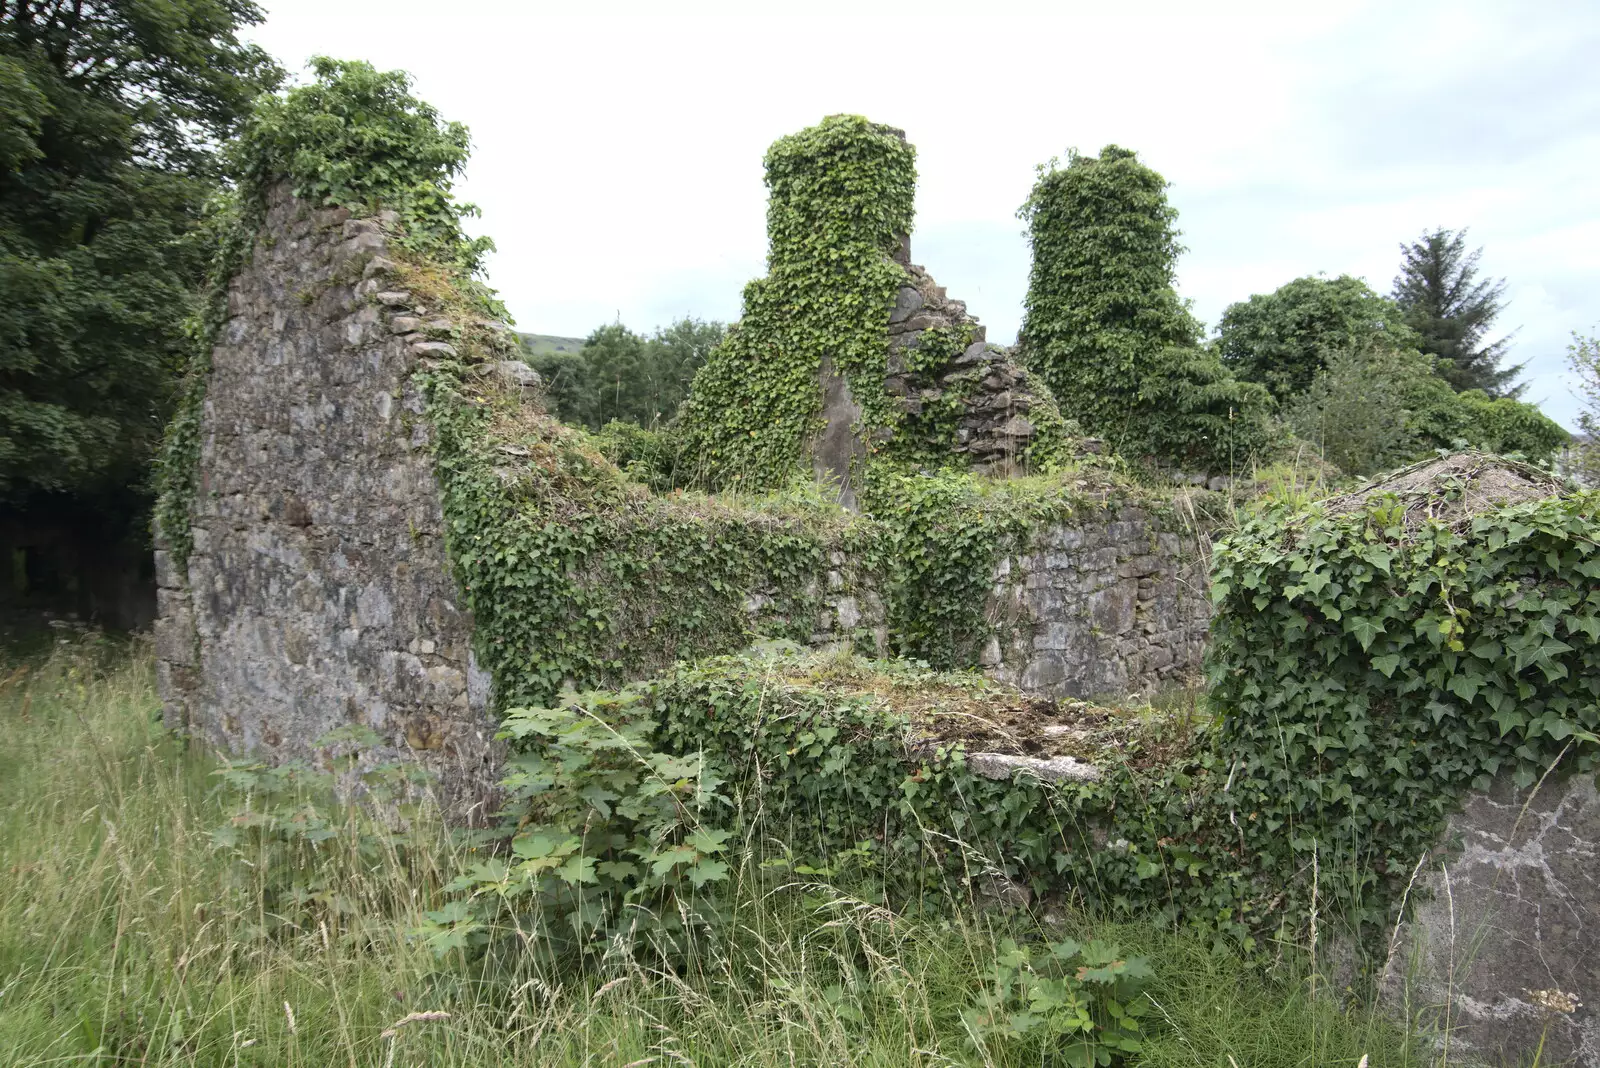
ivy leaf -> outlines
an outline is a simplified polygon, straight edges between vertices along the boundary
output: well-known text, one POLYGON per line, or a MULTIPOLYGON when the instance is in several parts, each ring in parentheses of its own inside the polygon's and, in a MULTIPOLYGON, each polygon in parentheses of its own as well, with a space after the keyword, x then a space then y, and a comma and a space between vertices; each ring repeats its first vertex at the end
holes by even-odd
POLYGON ((1369 650, 1374 640, 1380 635, 1384 633, 1384 628, 1381 622, 1362 616, 1346 617, 1345 624, 1346 632, 1352 634, 1361 644, 1363 651, 1369 650))
POLYGON ((1452 676, 1447 687, 1451 692, 1469 702, 1475 698, 1481 687, 1480 679, 1464 673, 1452 676))
POLYGON ((1373 657, 1371 661, 1372 666, 1387 678, 1392 678, 1395 671, 1401 660, 1400 653, 1391 653, 1373 657))
POLYGON ((1525 727, 1528 722, 1528 717, 1522 711, 1512 708, 1495 711, 1491 717, 1500 729, 1500 737, 1505 737, 1511 730, 1525 727))

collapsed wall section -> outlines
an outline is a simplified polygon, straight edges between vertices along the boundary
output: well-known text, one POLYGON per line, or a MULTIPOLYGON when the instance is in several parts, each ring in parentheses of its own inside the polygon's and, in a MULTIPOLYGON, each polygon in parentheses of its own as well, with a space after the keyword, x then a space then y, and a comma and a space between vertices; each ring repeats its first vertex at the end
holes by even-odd
POLYGON ((260 240, 228 291, 228 317, 214 347, 204 403, 196 495, 190 511, 193 546, 185 562, 165 543, 157 552, 161 618, 156 627, 158 667, 169 724, 195 732, 226 751, 259 753, 273 760, 311 757, 315 740, 333 728, 352 725, 375 730, 385 743, 373 760, 410 754, 452 783, 487 782, 492 746, 488 680, 471 653, 472 622, 450 577, 422 399, 411 384, 418 346, 395 332, 378 297, 392 271, 379 221, 352 219, 344 209, 312 210, 280 184, 270 194, 260 240))
MULTIPOLYGON (((922 266, 904 262, 906 276, 889 314, 887 351, 882 388, 889 402, 884 426, 868 429, 871 443, 889 459, 932 466, 964 465, 977 474, 1004 477, 1053 467, 1068 453, 1068 429, 1048 388, 1015 358, 1014 350, 986 343, 986 328, 970 315, 964 302, 950 298, 922 266)), ((827 411, 830 433, 836 432, 837 416, 827 411)), ((909 257, 909 239, 904 240, 898 254, 909 257)))
POLYGON ((1216 546, 1209 701, 1219 714, 1237 820, 1286 832, 1258 843, 1278 872, 1300 872, 1284 888, 1355 928, 1370 948, 1393 956, 1386 992, 1397 1006, 1451 1032, 1450 1049, 1474 1055, 1600 1063, 1593 1017, 1571 1006, 1600 1002, 1600 975, 1594 968, 1597 815, 1593 785, 1600 723, 1600 496, 1573 492, 1546 471, 1488 455, 1464 453, 1405 468, 1345 497, 1300 509, 1284 505, 1265 509, 1216 546))

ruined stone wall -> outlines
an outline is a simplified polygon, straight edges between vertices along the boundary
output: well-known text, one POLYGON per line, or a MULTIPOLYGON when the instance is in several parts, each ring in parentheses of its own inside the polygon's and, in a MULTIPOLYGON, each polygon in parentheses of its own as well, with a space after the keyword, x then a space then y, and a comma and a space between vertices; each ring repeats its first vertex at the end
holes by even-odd
MULTIPOLYGON (((887 374, 883 388, 904 415, 900 435, 926 438, 927 447, 952 453, 978 473, 1004 477, 1022 472, 1025 453, 1039 432, 1035 408, 1054 404, 1039 381, 1015 360, 1012 350, 986 343, 986 328, 970 315, 964 302, 950 298, 923 267, 905 262, 908 283, 900 289, 890 317, 887 374), (916 360, 914 351, 929 347, 936 332, 957 333, 969 340, 941 361, 916 360)), ((909 257, 909 242, 901 242, 901 254, 909 257)))
POLYGON ((1054 525, 1039 531, 1026 551, 1003 558, 997 565, 987 613, 994 630, 981 656, 988 675, 1028 692, 1061 697, 1118 696, 1136 693, 1148 697, 1163 688, 1191 682, 1199 672, 1210 615, 1204 542, 1194 533, 1175 529, 1140 507, 1126 506, 1113 512, 1093 515, 1080 525, 1054 525))
POLYGON ((1384 996, 1397 1011, 1430 1027, 1442 1044, 1448 1034, 1453 1063, 1517 1063, 1542 1047, 1544 1063, 1600 1067, 1600 958, 1595 952, 1595 932, 1600 929, 1600 797, 1592 776, 1577 775, 1562 783, 1553 778, 1533 790, 1518 790, 1503 775, 1488 792, 1470 795, 1441 836, 1442 854, 1420 873, 1412 915, 1401 931, 1385 975, 1384 996))
MULTIPOLYGON (((370 727, 385 744, 362 754, 368 763, 414 758, 439 778, 456 812, 472 809, 497 779, 490 677, 472 655, 473 623, 452 580, 431 453, 432 427, 412 375, 429 361, 456 355, 450 339, 464 326, 403 289, 388 249, 387 218, 356 220, 342 210, 313 211, 278 187, 249 261, 229 287, 227 320, 214 347, 203 412, 196 498, 191 507, 192 551, 183 567, 165 538, 158 541, 159 618, 155 625, 159 681, 169 725, 192 732, 223 751, 254 754, 273 762, 316 757, 316 740, 338 726, 370 727)), ((794 633, 813 644, 886 646, 882 599, 851 562, 836 551, 800 591, 765 586, 746 591, 744 629, 751 633, 794 633), (781 606, 793 601, 817 606, 816 619, 784 619, 781 606)), ((524 401, 536 393, 537 377, 524 364, 506 360, 481 369, 524 401)), ((670 666, 673 650, 664 647, 649 665, 656 671, 670 666)), ((705 519, 707 539, 719 537, 716 521, 705 519)), ((641 623, 637 611, 618 628, 641 623)))
POLYGON ((192 511, 193 551, 181 573, 167 547, 157 552, 161 618, 156 629, 160 682, 169 721, 228 751, 258 753, 273 761, 310 756, 316 738, 343 724, 369 727, 386 740, 373 761, 412 755, 452 785, 489 782, 493 727, 486 717, 488 686, 470 651, 471 620, 461 609, 446 561, 438 496, 426 451, 428 428, 410 378, 419 354, 416 342, 396 333, 377 294, 385 289, 389 269, 378 220, 352 220, 344 210, 310 211, 279 186, 250 261, 230 286, 228 319, 214 349, 204 409, 198 492, 192 511))
MULTIPOLYGON (((221 749, 277 761, 315 757, 317 738, 342 725, 370 728, 384 741, 367 760, 416 759, 444 782, 457 810, 473 806, 496 779, 490 679, 472 653, 473 623, 452 580, 431 453, 431 423, 412 377, 427 361, 455 356, 451 341, 463 328, 403 289, 381 220, 352 220, 345 211, 311 211, 281 188, 272 196, 262 235, 229 292, 229 316, 216 343, 204 402, 196 498, 192 503, 193 550, 183 568, 164 541, 156 554, 161 613, 156 628, 160 681, 169 721, 221 749)), ((1002 564, 989 609, 995 630, 985 665, 991 674, 1043 694, 1084 694, 1144 690, 1192 669, 1206 623, 1189 594, 1193 576, 1175 537, 1140 510, 1086 513, 1081 524, 1052 530, 1002 564)), ((881 578, 835 546, 821 567, 792 590, 758 585, 742 593, 745 619, 725 635, 731 652, 742 635, 789 634, 810 644, 891 650, 881 578), (817 618, 788 619, 785 606, 805 605, 817 618)), ((527 368, 490 362, 480 369, 516 395, 527 391, 527 368)), ((649 591, 634 590, 619 635, 648 624, 649 591)), ((675 653, 665 645, 634 667, 663 671, 675 653)), ((783 537, 781 518, 764 519, 783 537)))

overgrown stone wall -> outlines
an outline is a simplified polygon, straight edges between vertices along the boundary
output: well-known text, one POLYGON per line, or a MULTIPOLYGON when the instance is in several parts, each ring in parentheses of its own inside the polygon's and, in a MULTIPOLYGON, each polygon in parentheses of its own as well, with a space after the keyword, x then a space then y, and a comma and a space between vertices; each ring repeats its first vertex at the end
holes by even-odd
POLYGON ((880 457, 899 464, 1002 475, 1053 469, 1070 451, 1071 430, 1046 386, 1006 350, 985 344, 985 329, 910 259, 916 157, 902 130, 840 114, 774 143, 767 154, 769 273, 746 287, 742 318, 697 374, 683 419, 698 477, 711 486, 775 490, 806 469, 838 487, 840 501, 854 508, 868 462, 880 457))
MULTIPOLYGON (((231 288, 205 391, 195 496, 188 509, 194 545, 183 568, 165 542, 159 549, 158 669, 169 721, 224 749, 278 761, 317 756, 316 740, 338 726, 371 729, 383 740, 364 759, 414 758, 439 776, 458 811, 478 803, 495 780, 496 718, 505 702, 536 700, 561 685, 613 685, 665 671, 676 657, 731 651, 764 636, 891 653, 889 520, 691 495, 655 497, 623 480, 584 440, 536 411, 536 386, 522 365, 479 354, 462 366, 465 340, 505 329, 429 291, 428 273, 391 245, 392 218, 352 219, 345 210, 311 210, 280 186, 272 193, 262 234, 231 288), (565 479, 580 468, 610 486, 582 507, 608 511, 591 556, 567 575, 576 601, 540 608, 554 624, 590 633, 571 668, 530 688, 516 664, 556 662, 542 630, 475 633, 474 612, 524 612, 521 602, 492 600, 452 562, 450 541, 539 524, 581 522, 539 503, 540 479, 565 479), (487 392, 460 394, 449 405, 494 408, 493 431, 470 447, 487 458, 489 527, 447 536, 440 418, 420 391, 418 375, 439 374, 446 363, 487 392), (737 558, 752 564, 710 571, 691 563, 737 558), (623 552, 633 571, 613 573, 606 554, 623 552)), ((1141 508, 1123 505, 1041 524, 1027 551, 1009 556, 988 600, 993 674, 1040 693, 1081 694, 1145 690, 1192 671, 1206 621, 1189 589, 1195 565, 1171 532, 1141 508)))
POLYGON ((1600 822, 1593 784, 1600 759, 1600 551, 1595 494, 1573 492, 1546 471, 1483 454, 1463 453, 1402 469, 1347 495, 1304 508, 1273 506, 1248 519, 1214 550, 1210 702, 1219 714, 1232 798, 1241 816, 1288 833, 1257 841, 1293 896, 1359 935, 1378 963, 1388 949, 1390 1003, 1422 1016, 1450 1045, 1452 1062, 1531 1061, 1543 1042, 1543 1063, 1600 1064, 1593 1013, 1600 986, 1592 948, 1599 887, 1595 864, 1600 822))
MULTIPOLYGON (((163 538, 156 554, 160 617, 155 626, 159 676, 168 722, 228 751, 257 754, 274 762, 313 757, 316 740, 338 726, 370 727, 385 743, 363 755, 373 762, 413 756, 445 783, 459 812, 496 781, 492 681, 473 653, 473 622, 452 576, 430 446, 433 432, 413 372, 455 352, 450 340, 464 325, 403 288, 382 219, 352 219, 344 209, 312 210, 281 185, 274 190, 254 253, 228 289, 229 317, 213 350, 205 397, 196 495, 190 509, 193 546, 184 568, 163 538)), ((882 598, 837 549, 799 589, 757 584, 743 594, 744 618, 728 628, 734 634, 786 632, 818 645, 850 643, 884 649, 882 598), (785 603, 815 605, 815 618, 780 619, 785 603)), ((529 391, 528 369, 519 363, 482 368, 513 394, 529 391)), ((719 537, 718 512, 675 508, 675 524, 703 523, 708 540, 719 537)), ((642 675, 669 665, 673 649, 665 648, 637 670, 642 675)), ((634 610, 649 590, 630 590, 634 610)), ((635 609, 624 624, 648 623, 635 609)), ((755 515, 750 525, 779 521, 755 515)))

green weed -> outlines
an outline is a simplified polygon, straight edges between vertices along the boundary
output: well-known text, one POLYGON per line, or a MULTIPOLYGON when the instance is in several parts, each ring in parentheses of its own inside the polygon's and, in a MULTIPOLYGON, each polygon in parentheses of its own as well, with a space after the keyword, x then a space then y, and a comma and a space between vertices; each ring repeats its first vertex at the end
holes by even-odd
POLYGON ((1067 1044, 1038 1041, 1048 1031, 1063 1032, 1068 988, 1057 981, 1094 962, 1063 957, 1070 939, 1120 948, 1116 961, 1146 960, 1152 975, 1116 985, 1117 1011, 1136 1024, 1144 1051, 1121 1063, 1156 1065, 1352 1065, 1365 1053, 1370 1067, 1421 1063, 1392 1029, 1307 994, 1305 985, 1261 974, 1200 936, 1075 921, 1063 929, 971 900, 923 913, 897 913, 845 889, 848 873, 782 861, 783 847, 752 837, 739 842, 716 923, 677 925, 697 941, 688 955, 536 953, 565 915, 523 911, 483 949, 431 946, 414 932, 436 926, 450 879, 491 856, 484 845, 454 836, 437 822, 425 787, 402 769, 356 769, 349 757, 359 738, 328 739, 326 772, 289 772, 215 760, 160 729, 150 652, 89 638, 0 671, 0 1045, 6 1065, 296 1066, 495 1065, 1066 1065, 1067 1044), (1015 1035, 982 1024, 997 992, 1056 1015, 1015 1035), (334 802, 327 784, 356 775, 388 798, 383 806, 334 802))

